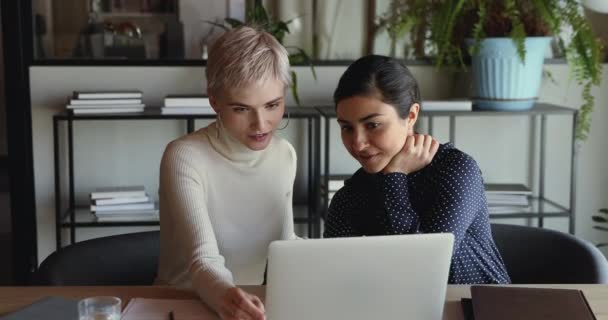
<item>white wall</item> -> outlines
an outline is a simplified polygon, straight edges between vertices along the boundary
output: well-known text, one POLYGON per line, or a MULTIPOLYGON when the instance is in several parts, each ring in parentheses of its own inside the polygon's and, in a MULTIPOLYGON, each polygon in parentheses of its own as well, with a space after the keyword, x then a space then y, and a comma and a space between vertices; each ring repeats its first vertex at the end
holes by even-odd
MULTIPOLYGON (((165 94, 198 92, 205 84, 202 67, 31 67, 30 72, 32 104, 32 118, 39 258, 40 262, 55 249, 52 116, 63 109, 67 96, 74 90, 116 89, 137 88, 144 92, 144 100, 147 105, 159 105, 165 94)), ((156 196, 158 185, 158 168, 164 145, 185 131, 185 125, 177 120, 119 122, 105 121, 82 121, 75 125, 75 165, 77 201, 86 204, 86 196, 96 186, 107 184, 144 184, 149 192, 156 196)), ((456 145, 476 158, 487 182, 527 182, 531 180, 527 164, 530 157, 529 122, 526 118, 509 117, 497 119, 485 118, 470 118, 457 120, 456 145)), ((577 186, 578 194, 576 235, 595 242, 608 235, 592 230, 590 216, 600 208, 608 206, 605 195, 608 188, 608 154, 604 138, 608 133, 608 126, 603 120, 608 118, 608 77, 605 72, 602 87, 594 89, 597 104, 590 139, 580 149, 577 186)), ((547 155, 552 162, 547 168, 547 193, 567 205, 568 196, 570 119, 562 115, 549 119, 547 155)), ((318 82, 313 80, 308 68, 297 67, 301 98, 305 105, 331 105, 331 95, 345 66, 334 67, 317 67, 318 82)), ((442 98, 461 93, 462 77, 436 71, 433 66, 413 66, 412 71, 419 81, 423 97, 428 99, 442 98)), ((541 90, 541 100, 575 108, 581 103, 580 94, 576 86, 568 82, 567 65, 547 65, 559 83, 554 85, 546 80, 541 90)), ((299 155, 297 192, 301 197, 305 189, 306 147, 301 137, 305 135, 304 126, 293 121, 289 129, 282 133, 294 144, 299 155)), ((332 173, 352 173, 358 166, 346 153, 338 136, 337 124, 332 123, 331 166, 332 173)), ((127 229, 98 228, 94 229, 80 229, 76 236, 78 241, 97 235, 123 232, 127 229)), ((438 118, 434 124, 436 134, 443 142, 448 138, 447 120, 438 118)), ((566 219, 557 218, 546 222, 551 227, 567 231, 566 219)), ((206 123, 197 121, 197 128, 206 123)), ((288 103, 294 104, 290 96, 288 103)))

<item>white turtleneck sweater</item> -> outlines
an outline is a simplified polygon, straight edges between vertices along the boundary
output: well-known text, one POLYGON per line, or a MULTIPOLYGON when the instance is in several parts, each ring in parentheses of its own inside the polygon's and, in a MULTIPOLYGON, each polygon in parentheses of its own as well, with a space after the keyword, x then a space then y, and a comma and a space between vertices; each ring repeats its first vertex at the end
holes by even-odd
POLYGON ((236 285, 258 285, 262 283, 266 262, 268 245, 272 240, 296 239, 293 228, 292 193, 296 170, 296 154, 292 146, 285 140, 275 136, 264 150, 253 151, 235 139, 220 125, 215 122, 207 127, 173 141, 166 148, 161 162, 159 196, 161 233, 160 256, 157 283, 194 289, 207 304, 217 311, 219 300, 227 289, 236 285))

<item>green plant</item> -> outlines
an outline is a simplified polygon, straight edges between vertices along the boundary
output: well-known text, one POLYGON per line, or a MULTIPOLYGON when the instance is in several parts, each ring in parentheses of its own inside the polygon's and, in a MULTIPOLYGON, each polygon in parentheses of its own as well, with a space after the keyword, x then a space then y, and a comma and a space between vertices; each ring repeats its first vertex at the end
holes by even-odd
MULTIPOLYGON (((593 226, 593 228, 599 230, 608 232, 608 209, 604 208, 599 210, 600 215, 596 215, 592 216, 593 221, 598 224, 593 226)), ((608 246, 608 242, 603 242, 605 243, 600 243, 596 245, 599 249, 599 247, 608 246)))
MULTIPOLYGON (((261 0, 255 0, 252 6, 248 6, 246 12, 246 20, 242 21, 231 18, 224 18, 224 24, 220 24, 208 21, 210 23, 225 29, 234 28, 245 25, 255 26, 267 32, 276 38, 278 42, 283 45, 283 41, 286 34, 290 33, 289 25, 294 20, 283 21, 279 20, 274 22, 263 5, 261 0)), ((312 60, 304 50, 298 47, 292 46, 284 46, 289 52, 289 61, 291 65, 296 64, 306 64, 310 66, 314 78, 316 81, 316 74, 312 60)), ((290 72, 292 81, 291 90, 294 99, 299 106, 300 102, 298 93, 297 80, 297 74, 292 70, 290 72)))
POLYGON ((473 54, 478 50, 482 39, 490 37, 510 37, 514 41, 521 59, 525 61, 524 41, 526 36, 542 36, 553 35, 564 53, 575 80, 582 88, 583 103, 580 109, 576 132, 577 139, 586 140, 590 130, 590 118, 594 105, 594 98, 591 94, 591 88, 600 84, 601 78, 601 58, 602 44, 592 31, 583 14, 581 6, 577 0, 393 0, 388 11, 380 17, 380 30, 386 29, 394 44, 399 39, 409 33, 416 58, 431 55, 435 57, 435 63, 437 67, 448 64, 464 66, 465 50, 463 44, 463 38, 475 38, 475 45, 470 48, 468 53, 473 54), (559 31, 570 28, 572 32, 565 35, 559 31))

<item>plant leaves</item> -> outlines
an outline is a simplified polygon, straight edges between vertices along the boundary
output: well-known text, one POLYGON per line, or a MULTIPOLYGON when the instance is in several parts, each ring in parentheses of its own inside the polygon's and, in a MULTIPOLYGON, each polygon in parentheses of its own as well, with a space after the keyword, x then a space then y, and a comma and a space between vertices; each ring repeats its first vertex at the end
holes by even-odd
POLYGON ((230 29, 224 24, 208 20, 203 20, 203 22, 211 24, 211 25, 219 27, 226 31, 230 29))
POLYGON ((233 18, 228 18, 230 17, 226 18, 225 17, 224 21, 233 28, 239 27, 244 25, 244 22, 241 21, 233 18))
POLYGON ((298 94, 297 74, 296 74, 294 70, 290 71, 292 80, 291 87, 291 91, 295 101, 298 106, 300 106, 300 100, 298 94))
POLYGON ((298 52, 289 56, 290 60, 290 63, 307 64, 310 66, 312 74, 314 79, 317 80, 317 77, 315 69, 313 64, 312 61, 308 55, 303 49, 296 47, 287 47, 290 49, 294 49, 298 51, 298 52))
POLYGON ((268 26, 270 21, 266 10, 263 5, 261 0, 256 0, 254 6, 252 13, 252 18, 251 22, 260 26, 264 27, 264 28, 268 26))
POLYGON ((604 223, 608 222, 608 219, 604 218, 606 217, 598 216, 592 216, 592 220, 595 222, 604 223))

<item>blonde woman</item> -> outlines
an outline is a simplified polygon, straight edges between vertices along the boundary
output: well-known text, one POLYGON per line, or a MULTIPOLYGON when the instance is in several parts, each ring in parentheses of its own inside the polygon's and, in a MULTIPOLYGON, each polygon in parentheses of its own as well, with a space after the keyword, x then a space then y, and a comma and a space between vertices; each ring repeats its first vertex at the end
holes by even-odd
POLYGON ((296 171, 296 153, 287 141, 273 135, 282 121, 285 108, 285 92, 290 82, 287 51, 270 34, 248 27, 240 27, 224 33, 210 48, 206 71, 208 96, 218 118, 208 126, 174 141, 167 146, 161 162, 160 175, 160 192, 161 249, 157 282, 194 289, 203 300, 224 319, 264 319, 264 308, 260 298, 242 291, 236 285, 262 284, 269 243, 274 240, 294 238, 292 206, 292 192, 296 171))

